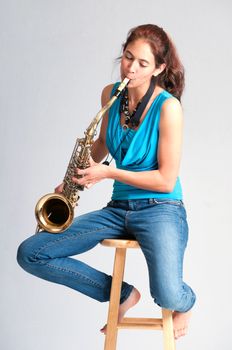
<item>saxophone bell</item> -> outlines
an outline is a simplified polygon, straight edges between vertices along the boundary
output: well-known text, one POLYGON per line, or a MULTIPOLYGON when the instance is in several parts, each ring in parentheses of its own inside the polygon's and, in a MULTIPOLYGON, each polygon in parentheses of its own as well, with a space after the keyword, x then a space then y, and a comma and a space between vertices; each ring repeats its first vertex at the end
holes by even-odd
POLYGON ((62 232, 68 228, 71 224, 73 220, 74 216, 74 209, 71 204, 69 200, 62 194, 50 193, 40 198, 36 205, 35 210, 35 214, 38 225, 37 226, 37 232, 42 231, 40 230, 45 230, 51 233, 58 233, 62 232))
POLYGON ((72 223, 74 216, 74 209, 79 199, 78 191, 84 189, 84 187, 73 183, 72 178, 74 176, 76 168, 84 169, 89 167, 89 161, 91 154, 91 148, 93 144, 96 131, 98 125, 103 116, 119 96, 129 82, 129 78, 125 78, 118 87, 115 93, 108 102, 98 113, 86 130, 85 137, 81 139, 77 139, 64 179, 64 186, 61 194, 55 193, 45 194, 37 203, 35 209, 35 214, 37 222, 37 227, 36 232, 43 230, 53 233, 59 233, 65 231, 72 223))

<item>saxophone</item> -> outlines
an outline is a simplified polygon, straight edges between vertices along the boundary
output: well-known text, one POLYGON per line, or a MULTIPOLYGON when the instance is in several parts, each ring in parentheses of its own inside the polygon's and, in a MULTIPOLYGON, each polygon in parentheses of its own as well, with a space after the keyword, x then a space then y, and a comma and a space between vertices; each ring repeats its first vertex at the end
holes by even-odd
POLYGON ((111 98, 107 103, 97 114, 88 127, 85 132, 85 137, 77 140, 67 168, 63 182, 63 189, 61 193, 49 193, 40 198, 35 207, 35 214, 37 222, 37 227, 36 232, 44 230, 51 233, 59 233, 65 231, 72 223, 74 216, 74 210, 80 197, 79 196, 79 190, 84 191, 84 186, 76 184, 71 180, 75 173, 76 168, 84 169, 90 166, 89 161, 91 153, 91 148, 94 142, 94 139, 98 125, 104 115, 120 95, 129 82, 129 78, 125 78, 120 84, 111 98))

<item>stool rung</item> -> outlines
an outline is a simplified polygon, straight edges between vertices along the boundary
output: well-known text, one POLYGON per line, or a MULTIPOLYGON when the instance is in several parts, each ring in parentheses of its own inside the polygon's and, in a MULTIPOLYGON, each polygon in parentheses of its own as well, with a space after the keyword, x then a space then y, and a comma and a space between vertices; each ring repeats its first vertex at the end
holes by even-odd
POLYGON ((173 329, 172 311, 162 308, 162 318, 145 318, 127 317, 123 318, 121 322, 118 322, 118 314, 120 303, 121 287, 123 279, 126 256, 126 252, 128 248, 140 248, 140 247, 137 241, 114 239, 106 239, 101 242, 102 245, 115 248, 115 255, 111 289, 107 323, 107 330, 105 340, 104 350, 116 350, 118 331, 122 329, 134 329, 154 330, 162 331, 164 337, 163 342, 164 346, 163 350, 175 350, 175 341, 173 329))
POLYGON ((163 324, 162 319, 156 318, 125 318, 121 321, 123 322, 118 323, 118 324, 117 328, 121 329, 125 328, 123 329, 149 329, 162 330, 163 328, 163 324))

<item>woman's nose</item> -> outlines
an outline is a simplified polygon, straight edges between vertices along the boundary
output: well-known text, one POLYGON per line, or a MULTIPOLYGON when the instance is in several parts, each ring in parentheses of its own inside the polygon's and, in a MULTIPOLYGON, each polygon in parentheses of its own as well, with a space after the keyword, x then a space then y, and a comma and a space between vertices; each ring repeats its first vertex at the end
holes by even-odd
POLYGON ((136 69, 136 62, 134 61, 132 61, 129 66, 129 72, 131 73, 135 73, 136 69))

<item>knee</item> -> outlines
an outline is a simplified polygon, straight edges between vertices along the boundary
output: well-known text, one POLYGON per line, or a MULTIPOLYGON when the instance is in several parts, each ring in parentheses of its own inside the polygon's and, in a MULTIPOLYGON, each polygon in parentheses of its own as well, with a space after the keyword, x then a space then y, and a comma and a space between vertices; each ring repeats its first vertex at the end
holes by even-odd
POLYGON ((18 263, 24 270, 28 271, 31 268, 29 268, 35 261, 36 260, 34 254, 33 255, 33 250, 31 244, 27 241, 29 240, 24 240, 19 246, 17 252, 16 258, 18 263))
POLYGON ((170 295, 169 296, 165 296, 155 300, 156 303, 161 307, 166 309, 173 310, 173 311, 178 309, 179 301, 177 298, 170 295))
POLYGON ((180 293, 172 288, 170 289, 167 288, 167 289, 161 291, 152 296, 156 304, 163 308, 171 310, 178 310, 180 306, 181 302, 181 297, 180 293))
POLYGON ((195 302, 196 298, 195 294, 194 293, 190 287, 186 288, 186 289, 179 287, 174 288, 173 285, 172 287, 161 290, 157 293, 157 290, 155 295, 152 295, 154 299, 154 302, 160 306, 160 307, 175 311, 184 312, 189 311, 187 310, 191 309, 195 302))

